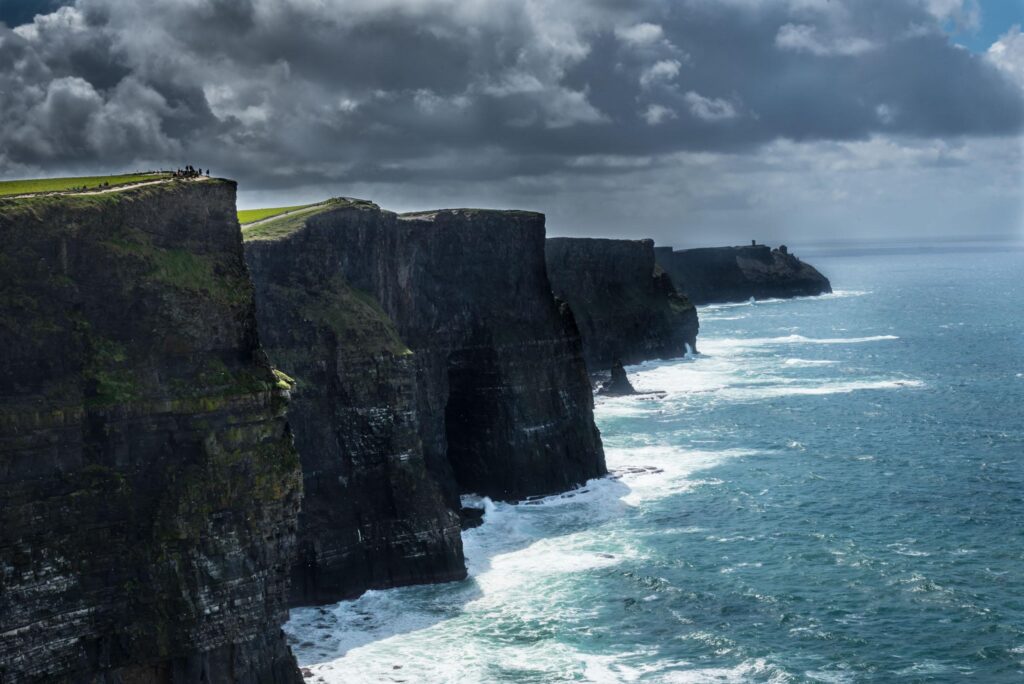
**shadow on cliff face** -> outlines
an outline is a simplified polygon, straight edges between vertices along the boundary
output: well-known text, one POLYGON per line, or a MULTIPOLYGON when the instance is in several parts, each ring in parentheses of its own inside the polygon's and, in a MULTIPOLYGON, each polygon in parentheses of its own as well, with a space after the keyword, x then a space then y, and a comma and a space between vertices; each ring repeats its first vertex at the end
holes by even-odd
MULTIPOLYGON (((532 565, 533 558, 510 559, 506 557, 540 543, 559 554, 570 536, 591 529, 619 515, 631 488, 614 475, 589 481, 578 489, 563 494, 529 500, 515 504, 497 503, 471 496, 464 499, 471 505, 483 505, 487 511, 483 525, 463 533, 469 577, 458 582, 369 591, 358 599, 325 606, 293 609, 286 629, 292 647, 302 665, 325 664, 343 657, 350 651, 376 642, 433 628, 480 611, 489 611, 486 602, 488 597, 532 582, 531 573, 496 568, 495 564, 532 565), (470 605, 479 602, 475 610, 470 605)), ((452 623, 452 629, 471 629, 479 620, 452 623)))

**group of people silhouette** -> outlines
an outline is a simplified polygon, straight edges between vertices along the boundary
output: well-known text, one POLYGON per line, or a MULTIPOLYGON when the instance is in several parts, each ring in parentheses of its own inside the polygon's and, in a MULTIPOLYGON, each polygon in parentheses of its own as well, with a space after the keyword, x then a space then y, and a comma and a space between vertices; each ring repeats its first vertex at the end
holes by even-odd
POLYGON ((172 174, 174 178, 195 178, 204 175, 209 175, 209 170, 204 174, 201 168, 197 169, 190 165, 186 165, 183 169, 179 168, 172 174))

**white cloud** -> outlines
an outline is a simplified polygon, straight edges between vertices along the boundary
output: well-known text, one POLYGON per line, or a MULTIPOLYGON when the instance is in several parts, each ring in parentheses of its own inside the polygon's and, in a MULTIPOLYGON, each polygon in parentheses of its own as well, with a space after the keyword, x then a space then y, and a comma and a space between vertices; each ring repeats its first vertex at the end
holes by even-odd
MULTIPOLYGON (((981 11, 977 0, 919 0, 920 4, 939 21, 953 20, 961 29, 976 30, 981 26, 981 11)), ((1011 2, 1014 0, 1000 0, 1006 2, 1011 2)))
POLYGON ((673 109, 657 104, 651 104, 641 115, 648 125, 654 126, 662 123, 668 120, 677 118, 677 114, 673 109))
POLYGON ((660 25, 645 22, 626 27, 620 27, 615 29, 615 34, 618 39, 625 43, 636 46, 647 46, 652 45, 664 39, 664 32, 660 25))
POLYGON ((693 91, 688 91, 683 98, 687 104, 692 115, 705 121, 715 122, 729 120, 737 118, 739 114, 735 105, 727 100, 716 98, 705 97, 693 91))
POLYGON ((843 36, 829 39, 820 35, 816 27, 804 24, 786 24, 781 27, 776 35, 775 42, 776 46, 782 49, 800 52, 807 52, 820 56, 856 56, 875 49, 877 45, 871 41, 864 38, 843 36))
POLYGON ((671 59, 667 59, 658 61, 643 71, 640 78, 641 85, 646 88, 655 83, 673 81, 678 75, 682 65, 679 60, 671 59))
POLYGON ((1024 35, 1019 24, 1014 26, 987 50, 986 56, 997 68, 1024 88, 1024 35))
POLYGON ((896 118, 896 110, 889 105, 883 103, 878 105, 875 109, 876 114, 880 122, 886 125, 892 124, 896 118))

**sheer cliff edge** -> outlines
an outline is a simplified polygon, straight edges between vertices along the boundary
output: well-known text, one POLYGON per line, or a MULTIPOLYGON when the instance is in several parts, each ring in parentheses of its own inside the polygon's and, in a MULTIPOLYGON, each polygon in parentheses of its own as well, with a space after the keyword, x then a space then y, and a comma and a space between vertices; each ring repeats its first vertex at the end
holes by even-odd
POLYGON ((280 628, 286 618, 287 566, 293 551, 301 488, 299 462, 285 421, 286 391, 259 349, 253 300, 235 212, 235 183, 215 180, 172 181, 112 192, 29 197, 0 201, 0 458, 0 680, 6 682, 298 682, 302 680, 280 628))
POLYGON ((460 495, 470 492, 508 501, 564 491, 606 472, 580 340, 571 312, 552 297, 544 263, 544 217, 529 212, 457 210, 398 215, 361 200, 338 199, 244 228, 246 256, 255 284, 261 333, 272 361, 297 380, 290 416, 302 462, 307 493, 301 518, 299 554, 293 569, 293 603, 327 603, 368 589, 465 577, 459 521, 460 495))

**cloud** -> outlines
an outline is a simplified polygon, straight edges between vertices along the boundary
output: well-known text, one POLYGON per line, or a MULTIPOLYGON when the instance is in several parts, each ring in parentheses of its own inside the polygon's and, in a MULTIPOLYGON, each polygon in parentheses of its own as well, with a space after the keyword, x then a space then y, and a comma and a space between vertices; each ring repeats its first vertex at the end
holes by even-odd
MULTIPOLYGON (((504 205, 565 192, 565 202, 580 208, 591 187, 619 181, 622 190, 645 194, 652 180, 638 175, 660 173, 690 183, 670 170, 683 163, 690 171, 712 157, 756 165, 780 141, 811 147, 861 143, 879 136, 908 141, 1019 137, 1024 123, 1024 95, 1020 83, 1020 29, 1008 33, 984 55, 975 55, 950 43, 942 22, 970 21, 973 3, 938 0, 606 0, 151 0, 75 0, 58 9, 45 0, 34 5, 39 15, 0 13, 0 68, 0 177, 115 170, 194 163, 240 180, 245 192, 314 199, 317 193, 379 192, 396 203, 488 200, 504 205)), ((709 193, 739 204, 733 166, 712 164, 722 188, 709 193)), ((605 206, 592 205, 594 226, 612 221, 605 206)))
POLYGON ((922 5, 932 16, 941 21, 954 21, 960 29, 975 30, 981 26, 981 8, 976 0, 921 0, 922 5))
POLYGON ((645 88, 657 83, 669 82, 675 79, 678 75, 682 65, 680 61, 675 59, 667 59, 658 61, 649 67, 643 70, 640 77, 640 84, 645 88))
POLYGON ((689 111, 697 118, 706 121, 713 122, 724 121, 736 118, 738 114, 736 107, 729 101, 718 98, 710 98, 702 96, 696 92, 690 91, 685 94, 684 100, 689 107, 689 111))
POLYGON ((671 119, 677 119, 677 114, 673 109, 657 104, 650 104, 642 114, 643 119, 647 122, 648 125, 655 126, 671 119))
POLYGON ((618 27, 614 29, 615 34, 621 41, 634 46, 647 46, 655 44, 664 39, 664 31, 660 25, 645 22, 626 27, 618 27))
POLYGON ((776 45, 780 48, 799 52, 806 51, 818 56, 856 56, 875 49, 876 45, 867 39, 856 37, 842 37, 827 39, 820 36, 817 28, 809 25, 786 24, 780 28, 775 38, 776 45))
POLYGON ((988 49, 986 56, 998 69, 1024 89, 1024 36, 1019 25, 1015 25, 988 49))

